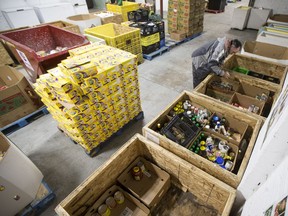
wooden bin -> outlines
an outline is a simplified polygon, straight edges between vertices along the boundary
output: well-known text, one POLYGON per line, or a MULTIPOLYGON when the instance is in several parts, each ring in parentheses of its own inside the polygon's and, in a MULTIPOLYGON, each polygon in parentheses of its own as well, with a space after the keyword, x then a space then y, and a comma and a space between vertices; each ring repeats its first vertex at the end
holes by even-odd
POLYGON ((287 71, 287 66, 280 64, 259 59, 239 54, 234 54, 227 58, 224 63, 223 68, 225 70, 229 70, 233 76, 237 77, 235 78, 241 77, 241 79, 249 79, 249 81, 251 85, 260 86, 264 86, 273 91, 280 90, 281 90, 284 83, 287 71), (245 74, 234 72, 232 70, 237 67, 245 68, 251 71, 256 72, 264 76, 263 79, 258 78, 250 76, 245 74), (279 84, 266 80, 270 77, 273 77, 277 79, 279 79, 279 84))
MULTIPOLYGON (((179 186, 182 190, 191 192, 201 204, 210 208, 212 207, 218 211, 218 215, 228 216, 234 201, 236 194, 236 190, 231 187, 177 156, 158 145, 146 139, 140 135, 136 135, 123 146, 107 161, 64 199, 55 209, 58 215, 66 216, 71 215, 75 216, 79 215, 83 215, 88 212, 88 211, 104 192, 117 182, 115 181, 120 175, 136 158, 140 156, 145 158, 170 174, 172 184, 179 186)), ((179 216, 183 209, 180 209, 179 216)))
MULTIPOLYGON (((272 106, 275 103, 281 92, 280 86, 274 86, 266 85, 257 81, 258 79, 248 76, 237 76, 237 73, 233 73, 233 77, 228 79, 234 82, 236 81, 240 83, 240 85, 237 91, 238 93, 249 96, 249 97, 254 98, 258 95, 264 93, 269 96, 263 109, 262 115, 264 121, 269 114, 272 106)), ((221 92, 216 91, 209 88, 209 84, 214 78, 219 76, 213 74, 209 74, 205 79, 205 80, 200 83, 194 90, 196 93, 200 93, 203 97, 212 98, 218 101, 221 101, 225 103, 230 103, 232 99, 234 92, 232 94, 228 94, 221 92)), ((252 114, 247 111, 243 110, 244 113, 252 114)))
POLYGON ((250 115, 240 111, 238 109, 220 102, 212 100, 208 97, 204 97, 201 95, 184 91, 178 98, 159 115, 155 118, 149 123, 143 127, 143 135, 149 139, 194 165, 198 167, 204 171, 226 183, 232 187, 237 188, 243 176, 248 163, 250 157, 260 129, 263 122, 261 118, 254 115, 250 115), (169 139, 156 132, 157 124, 162 121, 162 120, 179 101, 183 101, 188 99, 199 106, 205 107, 209 110, 214 113, 220 113, 232 117, 236 120, 248 124, 248 129, 246 135, 249 139, 248 145, 243 158, 237 164, 237 169, 234 169, 233 173, 224 169, 195 153, 184 147, 183 147, 169 139))

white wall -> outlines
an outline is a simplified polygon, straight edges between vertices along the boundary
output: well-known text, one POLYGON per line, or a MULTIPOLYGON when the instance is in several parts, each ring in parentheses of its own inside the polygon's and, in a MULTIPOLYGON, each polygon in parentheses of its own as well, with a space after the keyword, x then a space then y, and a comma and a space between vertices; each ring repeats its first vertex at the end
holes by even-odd
MULTIPOLYGON (((282 171, 274 171, 279 169, 282 170, 280 167, 284 162, 287 168, 288 142, 288 126, 287 122, 288 118, 288 85, 287 87, 288 77, 286 77, 285 84, 279 98, 278 99, 261 129, 256 142, 248 165, 239 187, 237 188, 240 195, 236 198, 236 210, 246 198, 248 204, 250 199, 258 194, 259 201, 258 205, 264 208, 269 208, 260 202, 264 194, 262 194, 263 188, 270 188, 271 191, 277 188, 281 191, 280 185, 269 184, 271 178, 275 178, 274 175, 278 175, 282 171)), ((267 196, 266 198, 268 203, 273 203, 277 197, 267 196)), ((288 187, 288 181, 284 181, 282 186, 288 187)), ((246 214, 249 215, 260 215, 258 214, 246 214)), ((286 189, 286 193, 288 196, 288 192, 286 189)))
POLYGON ((261 7, 273 9, 273 14, 288 14, 288 0, 256 0, 254 4, 255 7, 261 7))
MULTIPOLYGON (((278 202, 279 202, 288 195, 288 156, 286 156, 282 163, 277 167, 265 183, 261 187, 258 191, 253 194, 246 202, 243 208, 242 215, 247 216, 264 215, 264 212, 269 209, 273 204, 272 215, 274 215, 275 208, 278 202)), ((286 203, 286 216, 287 214, 288 208, 286 203)))

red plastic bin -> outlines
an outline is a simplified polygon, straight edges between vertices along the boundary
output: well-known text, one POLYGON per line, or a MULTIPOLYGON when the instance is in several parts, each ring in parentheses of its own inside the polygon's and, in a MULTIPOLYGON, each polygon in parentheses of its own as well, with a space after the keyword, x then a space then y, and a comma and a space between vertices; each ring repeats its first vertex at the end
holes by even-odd
POLYGON ((50 25, 45 25, 43 26, 35 27, 26 29, 9 32, 1 34, 0 37, 11 49, 13 53, 26 70, 30 72, 32 76, 32 81, 35 82, 37 77, 52 68, 58 66, 56 65, 62 61, 60 60, 66 59, 69 55, 67 50, 71 49, 91 43, 84 36, 50 25), (58 46, 63 47, 67 47, 67 49, 56 53, 41 57, 35 53, 39 51, 44 51, 48 52, 56 48, 58 46))

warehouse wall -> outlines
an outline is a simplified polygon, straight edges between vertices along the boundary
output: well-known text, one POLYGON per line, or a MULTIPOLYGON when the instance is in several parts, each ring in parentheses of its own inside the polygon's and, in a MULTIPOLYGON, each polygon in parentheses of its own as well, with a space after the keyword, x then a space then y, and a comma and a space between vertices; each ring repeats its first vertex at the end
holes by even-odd
POLYGON ((0 3, 0 9, 5 8, 22 7, 34 5, 39 4, 47 4, 63 2, 69 2, 69 0, 11 0, 1 0, 0 3))
MULTIPOLYGON (((288 138, 287 134, 288 126, 287 122, 288 116, 288 85, 287 87, 288 78, 287 76, 283 89, 270 114, 266 120, 259 134, 246 170, 242 180, 238 188, 239 191, 243 197, 239 196, 236 204, 239 205, 245 200, 254 199, 256 192, 260 201, 264 195, 260 191, 267 191, 262 188, 269 188, 271 191, 277 188, 277 190, 281 191, 280 185, 274 184, 271 178, 275 178, 274 175, 283 178, 281 173, 283 170, 282 166, 283 162, 287 168, 288 166, 287 154, 288 150, 288 138)), ((266 197, 268 201, 262 204, 258 203, 264 208, 266 204, 272 204, 277 197, 283 195, 280 192, 276 197, 270 196, 266 197)), ((282 186, 288 187, 288 181, 285 181, 282 186)), ((286 192, 288 196, 288 190, 283 191, 286 192)))
POLYGON ((286 0, 255 0, 254 6, 257 7, 261 7, 273 9, 273 14, 288 14, 288 1, 286 0))
MULTIPOLYGON (((242 215, 264 215, 263 213, 272 206, 272 212, 275 212, 276 205, 284 198, 288 196, 288 157, 286 156, 282 163, 278 166, 265 183, 247 200, 242 211, 242 215)), ((286 206, 286 216, 288 209, 286 206)))

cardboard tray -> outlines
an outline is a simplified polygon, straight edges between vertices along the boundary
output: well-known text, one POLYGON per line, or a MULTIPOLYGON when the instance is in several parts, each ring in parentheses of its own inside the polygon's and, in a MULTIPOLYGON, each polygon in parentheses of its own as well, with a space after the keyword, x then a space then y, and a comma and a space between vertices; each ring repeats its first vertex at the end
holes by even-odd
POLYGON ((133 163, 129 165, 125 171, 121 174, 117 180, 122 185, 149 208, 154 208, 157 204, 162 198, 169 188, 170 186, 170 178, 169 174, 150 162, 139 156, 133 163), (143 177, 140 181, 136 181, 132 176, 131 172, 134 166, 140 161, 145 165, 145 169, 148 174, 143 173, 143 177))
MULTIPOLYGON (((219 180, 206 173, 193 165, 140 135, 136 135, 125 144, 106 161, 101 167, 96 170, 61 202, 55 209, 58 215, 66 216, 71 215, 76 216, 86 214, 93 205, 101 196, 109 188, 116 183, 116 180, 120 175, 134 160, 140 156, 153 163, 168 173, 170 176, 172 184, 178 186, 183 192, 187 191, 191 192, 196 199, 202 202, 208 208, 213 208, 217 211, 219 215, 228 216, 231 210, 236 194, 236 190, 219 180)), ((181 215, 183 209, 180 209, 177 215, 181 215)))
POLYGON ((226 183, 235 188, 238 186, 244 174, 246 168, 254 146, 257 137, 260 129, 263 122, 261 117, 242 112, 236 108, 232 106, 215 100, 211 100, 211 98, 201 94, 186 92, 188 91, 184 91, 178 96, 172 104, 167 107, 156 117, 153 120, 143 127, 143 135, 152 141, 158 144, 162 147, 175 154, 204 171, 226 183), (191 151, 183 147, 169 139, 156 132, 158 122, 164 121, 161 119, 166 116, 170 111, 179 101, 183 101, 187 99, 204 107, 208 108, 211 112, 215 112, 229 115, 237 121, 245 123, 248 125, 246 135, 248 142, 248 146, 246 150, 244 158, 238 161, 235 168, 233 172, 230 172, 220 167, 215 166, 214 164, 191 151))
POLYGON ((85 215, 85 216, 92 215, 96 213, 98 208, 101 204, 105 203, 105 200, 110 196, 114 197, 113 196, 116 191, 121 191, 123 194, 125 198, 124 203, 120 204, 116 204, 118 205, 113 209, 111 209, 111 213, 110 216, 126 215, 124 213, 124 212, 128 212, 132 213, 131 216, 146 216, 150 214, 150 210, 143 204, 137 199, 130 194, 126 192, 120 187, 116 185, 114 185, 107 190, 103 193, 103 194, 93 205, 85 215))

